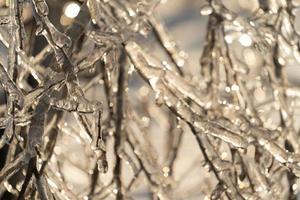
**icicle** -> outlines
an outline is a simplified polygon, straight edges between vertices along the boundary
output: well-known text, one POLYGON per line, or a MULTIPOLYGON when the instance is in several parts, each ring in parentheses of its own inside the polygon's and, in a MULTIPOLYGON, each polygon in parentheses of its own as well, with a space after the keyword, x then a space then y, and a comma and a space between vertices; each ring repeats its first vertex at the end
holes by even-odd
POLYGON ((169 35, 166 30, 165 30, 163 25, 159 23, 157 19, 153 16, 149 19, 152 25, 155 30, 155 32, 158 36, 161 41, 162 44, 167 51, 171 58, 177 66, 179 68, 183 67, 185 64, 186 56, 187 58, 186 53, 185 53, 179 49, 177 45, 169 36, 169 35))
POLYGON ((185 80, 174 73, 165 68, 161 67, 159 63, 152 57, 151 57, 144 52, 142 50, 135 42, 130 42, 126 44, 126 48, 134 64, 137 69, 145 78, 149 80, 150 85, 155 89, 153 90, 159 89, 158 83, 162 80, 165 80, 169 85, 169 87, 175 88, 181 92, 184 97, 188 97, 195 101, 198 105, 205 106, 203 99, 195 92, 195 88, 191 85, 188 84, 185 80))
POLYGON ((238 148, 246 148, 248 144, 246 140, 242 137, 234 133, 228 131, 224 129, 214 126, 214 125, 204 121, 195 121, 194 124, 195 127, 205 133, 221 139, 222 140, 229 143, 238 148))
POLYGON ((38 1, 40 0, 33 0, 33 3, 35 7, 35 11, 38 16, 35 16, 38 26, 36 33, 38 35, 43 34, 52 48, 55 54, 55 57, 60 67, 60 68, 56 69, 54 68, 55 71, 60 71, 64 67, 68 67, 72 66, 72 64, 64 48, 68 48, 71 47, 71 39, 67 36, 56 29, 56 28, 50 21, 47 16, 49 11, 46 3, 44 0, 38 1), (68 65, 69 66, 64 66, 64 65, 68 65))
POLYGON ((54 44, 58 47, 60 48, 67 47, 67 48, 71 46, 71 42, 72 43, 70 38, 56 29, 56 27, 52 24, 48 18, 45 18, 44 21, 48 29, 50 34, 51 34, 51 39, 49 39, 49 41, 53 40, 54 44))
POLYGON ((87 33, 87 36, 91 39, 92 39, 95 44, 100 45, 105 45, 103 44, 110 45, 118 45, 122 41, 121 38, 116 35, 117 34, 106 32, 95 31, 91 31, 87 33))
POLYGON ((99 172, 102 173, 106 173, 108 170, 108 164, 106 156, 106 145, 104 140, 102 131, 101 126, 101 111, 97 111, 93 113, 94 118, 94 122, 95 126, 94 129, 93 144, 94 142, 93 147, 92 147, 96 155, 97 163, 99 172))
POLYGON ((13 135, 13 120, 15 120, 10 117, 8 120, 8 124, 7 122, 4 133, 0 139, 0 149, 2 149, 5 144, 9 144, 12 139, 13 135))
POLYGON ((24 98, 22 93, 20 90, 12 80, 2 65, 0 63, 0 77, 1 77, 0 81, 3 88, 7 91, 12 102, 14 101, 18 104, 20 108, 22 108, 24 104, 24 98))
POLYGON ((97 102, 93 102, 85 103, 87 102, 81 103, 80 103, 74 100, 69 100, 65 99, 57 100, 53 98, 51 99, 50 100, 50 105, 58 109, 64 110, 70 112, 89 113, 93 113, 96 111, 101 110, 102 106, 101 103, 97 102))
POLYGON ((44 95, 42 98, 42 99, 39 100, 34 112, 30 126, 29 130, 28 139, 27 137, 26 152, 29 153, 32 157, 36 156, 37 152, 35 151, 40 148, 41 148, 43 135, 44 133, 45 113, 47 112, 48 108, 48 107, 43 101, 45 97, 44 95))
POLYGON ((34 6, 37 13, 38 14, 41 16, 45 16, 44 17, 48 15, 49 11, 49 9, 45 0, 32 0, 34 6))
POLYGON ((28 154, 24 153, 20 154, 13 160, 14 161, 8 163, 1 171, 0 174, 0 184, 5 180, 7 179, 19 171, 20 167, 21 168, 28 163, 30 158, 29 158, 28 154))

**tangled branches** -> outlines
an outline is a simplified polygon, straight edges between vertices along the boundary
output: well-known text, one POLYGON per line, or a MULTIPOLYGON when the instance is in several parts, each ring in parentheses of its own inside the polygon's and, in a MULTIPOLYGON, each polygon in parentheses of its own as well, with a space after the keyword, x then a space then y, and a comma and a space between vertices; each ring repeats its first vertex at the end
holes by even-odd
POLYGON ((249 17, 243 17, 224 6, 221 0, 209 0, 202 5, 200 14, 208 16, 206 40, 200 61, 201 74, 190 73, 186 54, 180 50, 156 15, 155 11, 160 0, 89 0, 72 3, 79 12, 63 27, 51 18, 51 3, 44 0, 31 0, 27 1, 9 0, 1 10, 0 25, 0 40, 7 48, 7 63, 0 64, 0 81, 7 100, 0 106, 0 125, 2 132, 0 143, 2 163, 0 174, 0 194, 4 200, 10 192, 12 199, 140 199, 137 193, 142 190, 145 197, 164 200, 185 199, 197 194, 197 199, 295 199, 297 192, 297 179, 300 175, 299 129, 295 112, 300 98, 300 89, 290 85, 284 71, 290 60, 300 63, 299 36, 294 26, 297 3, 291 0, 273 1, 259 1, 259 8, 249 17), (180 153, 186 146, 183 139, 192 135, 193 150, 196 154, 196 161, 191 165, 197 172, 208 184, 196 185, 196 190, 184 193, 182 187, 185 175, 193 171, 183 164, 180 153), (158 136, 165 132, 166 145, 157 150, 158 136), (158 48, 147 44, 150 37, 162 51, 161 59, 154 51, 158 48), (32 9, 32 18, 25 22, 23 14, 24 9, 32 9), (244 57, 240 56, 235 49, 235 40, 240 42, 239 50, 244 57), (183 178, 177 175, 180 167, 183 178), (257 57, 261 62, 252 62, 257 57), (37 39, 44 42, 38 44, 37 39))

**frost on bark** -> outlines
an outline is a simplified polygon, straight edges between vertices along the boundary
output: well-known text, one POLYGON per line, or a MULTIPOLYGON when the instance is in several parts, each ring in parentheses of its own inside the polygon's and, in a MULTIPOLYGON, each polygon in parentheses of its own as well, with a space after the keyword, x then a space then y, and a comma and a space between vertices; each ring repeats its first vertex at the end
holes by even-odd
POLYGON ((239 199, 296 199, 298 179, 300 175, 300 152, 299 117, 296 113, 300 102, 300 87, 289 85, 285 68, 291 60, 300 64, 299 36, 295 27, 295 15, 300 2, 291 0, 260 0, 256 11, 249 17, 242 16, 228 9, 221 0, 208 0, 199 8, 201 14, 208 17, 205 42, 199 65, 201 73, 194 73, 186 55, 177 45, 157 15, 158 0, 78 0, 75 4, 76 16, 61 21, 53 19, 54 8, 61 8, 60 1, 40 0, 7 0, 0 10, 0 42, 7 48, 1 52, 6 58, 0 65, 0 81, 5 99, 0 106, 1 149, 0 198, 5 199, 157 199, 163 200, 184 199, 239 199), (180 153, 188 144, 183 141, 188 135, 192 137, 193 148, 188 150, 198 153, 195 160, 189 167, 181 160, 189 156, 189 152, 180 153), (186 178, 194 169, 201 178, 194 184, 186 183, 186 178), (240 41, 243 59, 234 50, 233 41, 240 41), (24 11, 31 10, 30 18, 25 20, 24 11), (253 54, 261 59, 253 66, 253 54), (156 53, 157 45, 161 50, 161 54, 156 53), (165 145, 160 141, 163 134, 165 145))

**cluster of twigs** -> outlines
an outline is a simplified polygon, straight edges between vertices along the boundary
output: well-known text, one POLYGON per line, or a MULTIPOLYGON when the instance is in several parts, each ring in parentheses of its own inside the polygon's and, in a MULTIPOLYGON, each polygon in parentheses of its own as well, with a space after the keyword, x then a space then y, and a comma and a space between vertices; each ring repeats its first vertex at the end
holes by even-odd
POLYGON ((92 0, 80 1, 80 12, 67 28, 61 28, 48 17, 49 9, 46 0, 31 0, 27 1, 9 0, 7 6, 2 8, 8 14, 0 17, 0 40, 8 49, 8 65, 0 64, 0 81, 6 96, 6 103, 0 106, 0 126, 3 131, 0 142, 2 166, 0 174, 0 194, 4 199, 7 193, 18 199, 136 199, 134 191, 141 186, 150 191, 150 198, 163 200, 188 198, 178 196, 177 187, 180 183, 174 172, 175 163, 181 161, 178 157, 184 135, 192 133, 201 153, 199 157, 209 169, 211 186, 197 189, 198 198, 221 199, 295 199, 297 192, 297 178, 300 174, 299 134, 294 111, 300 96, 298 88, 289 86, 285 73, 285 67, 291 58, 300 63, 299 36, 294 27, 296 3, 291 0, 271 1, 259 1, 260 8, 248 18, 242 17, 226 8, 220 0, 208 0, 201 9, 201 14, 209 16, 207 28, 206 41, 200 61, 202 74, 190 74, 185 53, 180 50, 156 17, 154 12, 159 0, 92 0), (150 139, 152 133, 146 128, 157 117, 165 118, 169 123, 167 155, 163 163, 159 162, 150 139), (231 47, 230 40, 246 35, 252 42, 249 48, 264 60, 256 67, 255 78, 250 65, 236 56, 231 47), (89 177, 88 187, 78 189, 68 181, 67 173, 62 164, 66 159, 89 177), (165 61, 156 58, 145 41, 151 35, 165 52, 165 61), (32 24, 29 28, 22 18, 22 11, 27 5, 33 12, 32 24), (37 54, 33 52, 35 40, 40 37, 46 38, 46 45, 37 54), (155 102, 161 109, 159 116, 151 112, 150 88, 155 95, 155 102), (74 164, 68 153, 68 148, 73 148, 75 140, 80 162, 74 164), (148 84, 141 87, 142 93, 135 96, 128 91, 140 84, 137 75, 148 84), (267 95, 262 101, 257 101, 254 93, 257 89, 267 95), (110 174, 109 181, 105 182, 98 177, 104 174, 110 174), (131 174, 126 171, 126 165, 132 170, 131 174), (86 163, 82 163, 82 153, 86 163), (134 85, 129 83, 133 79, 134 85))

